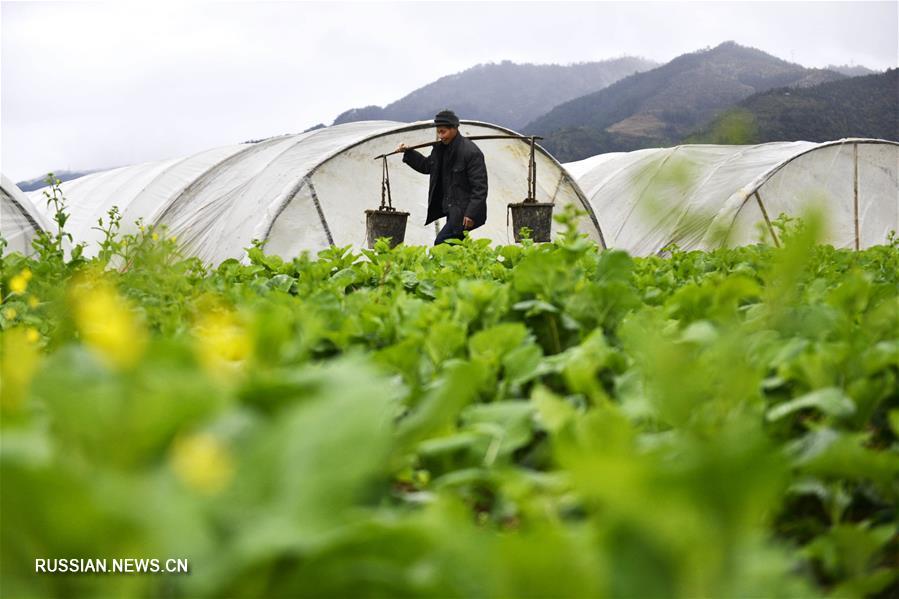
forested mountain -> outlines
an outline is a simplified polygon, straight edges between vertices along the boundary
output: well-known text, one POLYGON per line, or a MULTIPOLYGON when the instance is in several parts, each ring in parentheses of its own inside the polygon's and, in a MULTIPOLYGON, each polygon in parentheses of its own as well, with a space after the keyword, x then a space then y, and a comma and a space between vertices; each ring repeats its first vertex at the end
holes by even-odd
POLYGON ((800 89, 780 88, 754 95, 744 100, 690 137, 689 141, 717 143, 756 143, 785 140, 825 141, 847 137, 870 137, 899 141, 899 69, 892 69, 883 73, 852 78, 800 89), (734 131, 740 132, 735 140, 734 131))
POLYGON ((828 65, 825 69, 837 72, 850 77, 856 77, 879 73, 878 72, 861 65, 828 65))
POLYGON ((601 89, 629 75, 655 67, 657 63, 633 56, 596 62, 587 62, 564 66, 558 65, 517 64, 507 61, 478 65, 459 73, 443 77, 384 107, 370 106, 349 110, 337 117, 334 124, 356 121, 382 119, 409 122, 428 119, 444 108, 451 108, 463 119, 485 121, 517 129, 561 103, 601 89))
POLYGON ((801 88, 846 77, 830 70, 810 69, 783 60, 756 49, 744 47, 731 41, 716 47, 679 56, 663 66, 625 78, 606 88, 562 104, 527 125, 524 132, 546 136, 543 145, 562 161, 576 160, 600 153, 674 144, 736 103, 758 92, 787 86, 801 88))

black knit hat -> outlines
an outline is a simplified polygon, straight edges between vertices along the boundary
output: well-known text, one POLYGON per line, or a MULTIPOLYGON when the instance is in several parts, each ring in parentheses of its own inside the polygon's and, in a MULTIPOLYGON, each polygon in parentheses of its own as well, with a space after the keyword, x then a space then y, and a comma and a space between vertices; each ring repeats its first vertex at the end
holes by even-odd
POLYGON ((458 128, 460 121, 456 114, 450 110, 444 110, 435 115, 434 122, 435 126, 440 126, 458 128))

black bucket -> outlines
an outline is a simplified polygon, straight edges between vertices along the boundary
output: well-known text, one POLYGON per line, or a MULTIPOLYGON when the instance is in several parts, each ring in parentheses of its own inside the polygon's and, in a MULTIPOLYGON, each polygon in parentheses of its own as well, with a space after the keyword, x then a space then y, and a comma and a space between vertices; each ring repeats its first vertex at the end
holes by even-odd
POLYGON ((510 203, 508 206, 511 211, 511 218, 515 242, 521 242, 520 232, 522 227, 527 227, 531 230, 530 237, 534 242, 549 242, 551 232, 553 203, 530 202, 526 201, 519 203, 510 203))
POLYGON ((394 247, 404 241, 406 224, 409 213, 394 210, 378 209, 376 210, 366 210, 366 220, 367 244, 369 248, 373 248, 378 238, 385 237, 389 238, 390 248, 394 247))

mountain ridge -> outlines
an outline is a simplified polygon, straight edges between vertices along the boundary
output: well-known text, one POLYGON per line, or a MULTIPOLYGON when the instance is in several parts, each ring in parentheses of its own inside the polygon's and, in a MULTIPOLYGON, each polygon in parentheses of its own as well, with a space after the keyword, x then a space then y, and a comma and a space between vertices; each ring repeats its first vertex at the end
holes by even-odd
POLYGON ((383 107, 372 105, 345 111, 335 118, 333 125, 360 120, 392 120, 407 122, 429 119, 438 111, 450 107, 464 119, 485 121, 515 129, 519 129, 528 122, 562 102, 602 88, 636 72, 657 66, 657 63, 642 58, 625 56, 601 61, 576 63, 567 65, 516 63, 509 61, 479 64, 460 72, 444 76, 383 107))
POLYGON ((624 78, 603 89, 562 104, 525 126, 524 133, 544 136, 543 146, 564 162, 610 151, 623 151, 674 144, 736 103, 756 93, 779 87, 804 87, 847 78, 841 74, 823 69, 808 69, 753 48, 742 46, 732 41, 678 56, 662 66, 624 78))

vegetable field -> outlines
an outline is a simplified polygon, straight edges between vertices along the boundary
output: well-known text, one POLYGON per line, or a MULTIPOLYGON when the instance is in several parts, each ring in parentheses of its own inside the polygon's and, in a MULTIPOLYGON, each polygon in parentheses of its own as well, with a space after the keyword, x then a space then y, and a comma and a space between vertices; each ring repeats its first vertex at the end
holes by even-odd
POLYGON ((600 248, 575 233, 573 213, 557 216, 562 233, 553 243, 494 246, 473 240, 436 247, 334 248, 287 262, 253 246, 246 265, 232 259, 212 268, 178 254, 176 241, 151 228, 120 236, 114 210, 95 258, 62 251, 65 230, 38 239, 35 258, 9 253, 2 259, 2 544, 0 581, 2 596, 669 597, 887 597, 899 594, 897 524, 899 485, 899 241, 858 252, 816 244, 817 219, 776 221, 784 247, 762 245, 643 258, 600 248), (190 574, 35 574, 35 559, 126 558, 189 559, 190 574))

